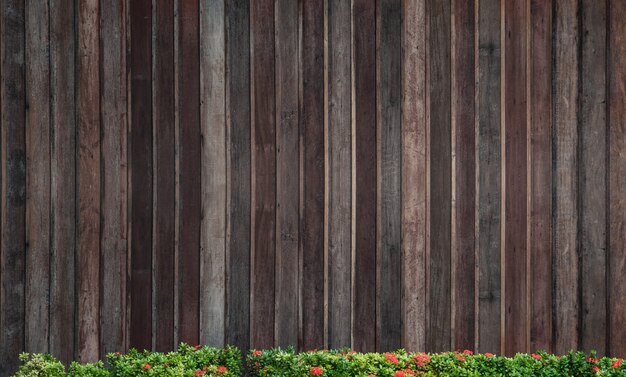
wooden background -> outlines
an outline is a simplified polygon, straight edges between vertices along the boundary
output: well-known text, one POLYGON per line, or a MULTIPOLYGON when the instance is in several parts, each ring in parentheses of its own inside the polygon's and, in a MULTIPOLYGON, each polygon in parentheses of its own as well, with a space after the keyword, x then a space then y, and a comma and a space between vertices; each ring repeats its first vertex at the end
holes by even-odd
POLYGON ((509 354, 539 349, 562 353, 573 347, 626 357, 626 0, 298 0, 1 0, 1 206, 0 375, 15 370, 18 351, 49 352, 62 360, 91 360, 131 346, 167 351, 180 341, 255 348, 293 345, 300 349, 351 346, 360 351, 397 349, 438 351, 465 348, 509 354))

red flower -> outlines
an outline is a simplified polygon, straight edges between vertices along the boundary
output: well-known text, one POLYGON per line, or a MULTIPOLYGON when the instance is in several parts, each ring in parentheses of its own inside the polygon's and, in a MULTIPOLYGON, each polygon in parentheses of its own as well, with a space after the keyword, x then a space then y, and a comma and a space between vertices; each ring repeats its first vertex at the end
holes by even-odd
POLYGON ((408 369, 403 370, 404 373, 408 375, 416 375, 414 374, 416 373, 411 370, 407 368, 408 369))
POLYGON ((406 377, 404 372, 402 371, 396 371, 395 373, 395 377, 406 377))
POLYGON ((612 363, 612 367, 613 369, 617 369, 621 367, 621 364, 623 360, 620 358, 618 359, 616 359, 618 360, 612 363))
POLYGON ((252 352, 252 357, 260 357, 262 355, 262 351, 258 350, 256 350, 252 352))
POLYGON ((425 354, 419 354, 414 357, 414 361, 415 361, 417 366, 420 367, 422 367, 429 363, 431 361, 429 356, 425 354))
POLYGON ((200 345, 196 345, 194 348, 196 351, 202 348, 202 346, 200 345))
POLYGON ((533 359, 537 360, 541 360, 541 356, 533 353, 531 356, 533 359))
POLYGON ((318 366, 319 367, 311 367, 310 370, 310 374, 314 376, 321 376, 323 374, 323 370, 322 368, 318 366))
POLYGON ((228 370, 227 369, 225 366, 219 366, 217 369, 217 373, 219 374, 223 374, 227 373, 228 370))
POLYGON ((485 353, 484 356, 488 358, 490 358, 494 356, 492 353, 485 353))
POLYGON ((455 354, 455 358, 460 362, 465 362, 465 357, 460 354, 456 353, 455 354))
POLYGON ((397 356, 391 353, 385 353, 385 355, 384 355, 387 361, 395 365, 399 364, 398 363, 398 361, 397 356))
POLYGON ((590 357, 586 360, 590 363, 594 364, 598 362, 598 358, 597 358, 590 357))
POLYGON ((599 371, 599 367, 598 366, 594 366, 592 370, 594 372, 592 373, 597 373, 599 371))
POLYGON ((146 363, 146 364, 143 365, 143 369, 146 370, 146 371, 151 369, 151 365, 146 363))
POLYGON ((206 373, 202 370, 198 370, 195 372, 195 376, 198 377, 200 377, 204 375, 206 373))
POLYGON ((463 352, 463 354, 468 355, 473 355, 473 352, 470 350, 465 349, 463 352))

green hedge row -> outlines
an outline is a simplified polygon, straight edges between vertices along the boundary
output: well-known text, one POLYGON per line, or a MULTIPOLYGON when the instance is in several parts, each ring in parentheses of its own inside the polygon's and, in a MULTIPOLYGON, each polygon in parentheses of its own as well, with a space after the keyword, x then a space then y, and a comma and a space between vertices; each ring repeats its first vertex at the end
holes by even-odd
POLYGON ((534 354, 518 354, 514 357, 502 357, 487 353, 475 355, 470 351, 441 353, 437 354, 411 353, 401 350, 391 353, 355 353, 348 350, 332 351, 313 351, 296 354, 291 350, 275 350, 253 351, 248 355, 248 362, 252 375, 257 377, 274 376, 288 377, 292 376, 331 377, 373 377, 402 377, 421 376, 434 377, 439 376, 460 377, 509 376, 515 377, 530 376, 545 377, 626 376, 626 365, 621 359, 611 358, 597 358, 595 353, 572 352, 567 355, 560 357, 541 352, 534 354))
POLYGON ((80 364, 76 362, 72 362, 67 371, 63 364, 49 355, 41 354, 21 354, 20 359, 22 363, 15 377, 130 377, 138 376, 187 377, 238 377, 241 373, 241 353, 236 347, 227 347, 223 349, 197 346, 193 347, 183 343, 179 347, 177 351, 166 353, 131 350, 128 354, 112 353, 107 355, 107 366, 101 361, 91 364, 80 364))

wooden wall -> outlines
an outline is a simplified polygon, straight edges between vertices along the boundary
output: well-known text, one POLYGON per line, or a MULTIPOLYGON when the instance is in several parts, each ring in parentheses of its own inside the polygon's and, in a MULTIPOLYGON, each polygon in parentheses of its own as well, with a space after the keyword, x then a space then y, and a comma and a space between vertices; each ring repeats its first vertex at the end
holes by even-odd
POLYGON ((508 354, 539 349, 562 353, 573 347, 626 357, 626 0, 176 0, 2 0, 0 8, 1 90, 1 206, 0 375, 15 370, 18 351, 50 352, 62 360, 93 360, 130 346, 167 351, 180 341, 252 348, 295 345, 299 349, 351 346, 360 351, 397 349, 439 351, 464 348, 508 354))

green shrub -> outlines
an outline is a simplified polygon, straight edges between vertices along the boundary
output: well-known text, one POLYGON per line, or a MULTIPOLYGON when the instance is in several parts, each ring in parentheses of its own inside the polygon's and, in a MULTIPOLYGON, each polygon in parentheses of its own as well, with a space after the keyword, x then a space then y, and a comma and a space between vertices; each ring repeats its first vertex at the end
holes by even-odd
POLYGON ((15 375, 15 377, 65 377, 65 369, 62 363, 61 363, 50 355, 42 354, 33 354, 23 353, 18 356, 22 364, 21 364, 19 369, 15 375))
POLYGON ((68 377, 110 377, 110 371, 104 367, 103 362, 99 361, 97 363, 81 364, 76 362, 72 362, 69 368, 68 377))

